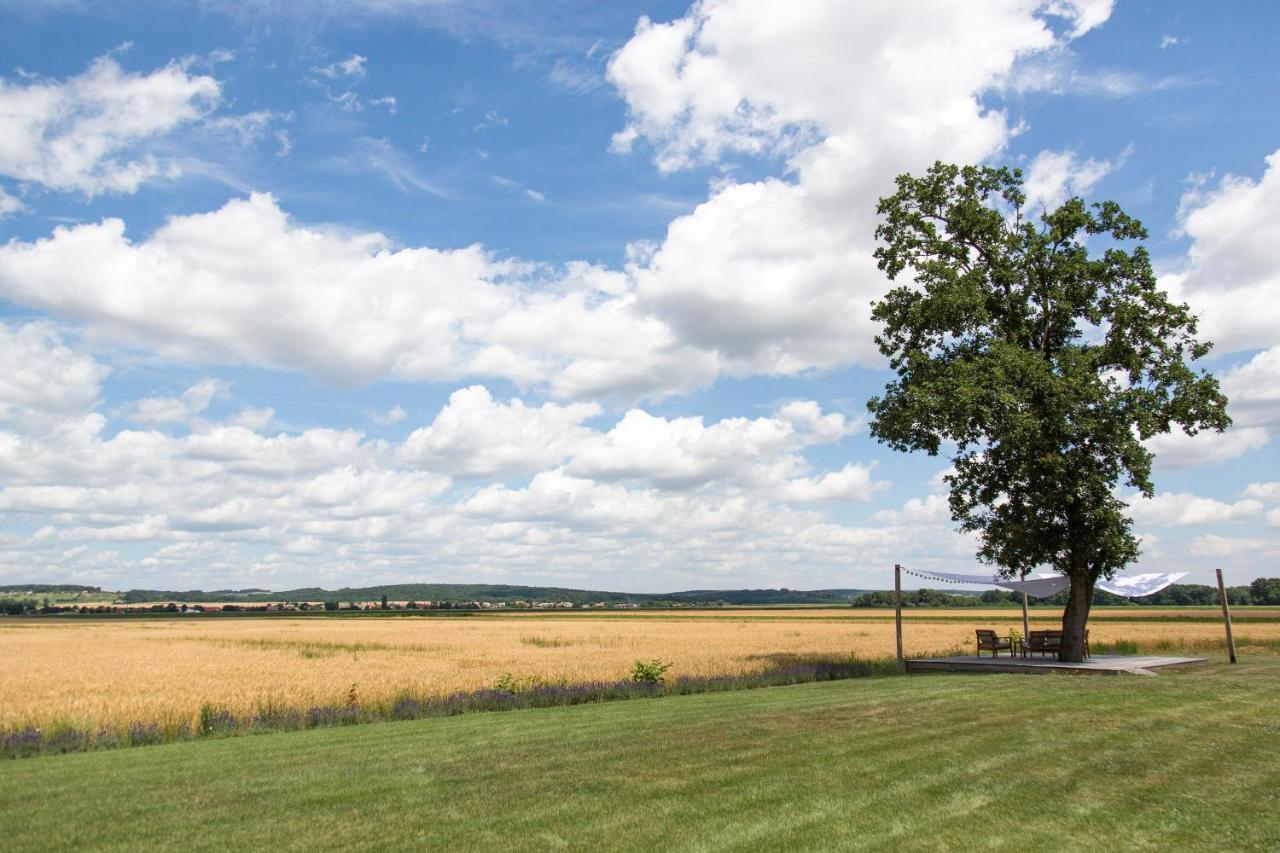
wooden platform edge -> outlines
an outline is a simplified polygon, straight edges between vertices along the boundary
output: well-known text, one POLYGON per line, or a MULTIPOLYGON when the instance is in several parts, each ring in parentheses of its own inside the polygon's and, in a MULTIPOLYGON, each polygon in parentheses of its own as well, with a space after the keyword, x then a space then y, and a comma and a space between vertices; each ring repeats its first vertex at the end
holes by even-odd
POLYGON ((1079 666, 1057 663, 1026 664, 1013 661, 1006 663, 986 663, 922 659, 907 659, 906 672, 974 672, 1028 674, 1070 674, 1115 675, 1130 674, 1151 676, 1157 674, 1152 670, 1181 666, 1205 664, 1209 660, 1205 658, 1184 658, 1156 664, 1147 664, 1142 667, 1127 668, 1117 667, 1079 666))

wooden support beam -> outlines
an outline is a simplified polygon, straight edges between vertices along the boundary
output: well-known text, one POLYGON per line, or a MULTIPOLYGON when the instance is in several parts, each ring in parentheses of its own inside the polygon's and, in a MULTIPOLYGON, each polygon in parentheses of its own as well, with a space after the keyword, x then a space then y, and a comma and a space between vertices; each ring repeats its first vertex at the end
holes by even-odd
POLYGON ((1236 649, 1234 644, 1229 607, 1225 585, 1221 569, 1217 569, 1216 573, 1220 596, 1230 663, 1237 663, 1236 649))
POLYGON ((895 614, 897 667, 899 672, 905 673, 906 669, 903 645, 902 614, 901 575, 901 567, 898 563, 894 565, 895 614))

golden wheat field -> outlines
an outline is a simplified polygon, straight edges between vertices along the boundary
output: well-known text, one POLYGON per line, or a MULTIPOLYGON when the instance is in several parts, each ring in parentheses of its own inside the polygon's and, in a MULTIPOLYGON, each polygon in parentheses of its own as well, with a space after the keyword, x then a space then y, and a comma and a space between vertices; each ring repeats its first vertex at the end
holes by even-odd
MULTIPOLYGON (((779 606, 754 607, 632 611, 620 616, 617 612, 586 610, 554 611, 554 618, 604 619, 631 618, 689 619, 723 619, 746 618, 757 620, 783 619, 787 620, 808 619, 851 621, 894 621, 894 611, 889 608, 847 608, 779 606)), ((1089 620, 1115 620, 1144 621, 1168 619, 1201 621, 1220 619, 1221 610, 1210 606, 1182 607, 1121 607, 1092 607, 1089 620)), ((1021 610, 1012 608, 939 608, 903 608, 903 620, 936 621, 1021 621, 1021 610)), ((1232 612, 1237 617, 1280 621, 1280 608, 1261 606, 1232 606, 1232 612)), ((1030 621, 1043 624, 1061 623, 1061 608, 1033 607, 1029 612, 1030 621)), ((548 618, 545 611, 503 611, 502 617, 533 618, 548 618)))
MULTIPOLYGON (((894 654, 893 618, 858 618, 846 610, 737 611, 710 618, 703 613, 572 616, 523 615, 474 618, 371 617, 351 619, 307 618, 250 618, 0 622, 0 659, 5 662, 0 687, 0 727, 65 722, 83 726, 117 726, 139 721, 178 721, 192 718, 206 702, 243 714, 268 703, 295 707, 343 701, 352 690, 361 701, 387 699, 404 689, 433 695, 491 686, 503 672, 521 678, 576 681, 625 679, 636 659, 671 661, 670 675, 732 674, 764 669, 797 657, 883 658, 894 654)), ((1003 632, 1020 627, 1020 613, 1008 610, 979 613, 949 611, 963 620, 908 623, 904 638, 909 655, 933 654, 961 648, 972 641, 974 626, 992 627, 1003 632)), ((1211 647, 1221 644, 1221 627, 1215 623, 1117 622, 1093 621, 1092 641, 1132 640, 1144 645, 1211 647)), ((1279 621, 1241 625, 1237 633, 1253 641, 1280 642, 1279 621)))

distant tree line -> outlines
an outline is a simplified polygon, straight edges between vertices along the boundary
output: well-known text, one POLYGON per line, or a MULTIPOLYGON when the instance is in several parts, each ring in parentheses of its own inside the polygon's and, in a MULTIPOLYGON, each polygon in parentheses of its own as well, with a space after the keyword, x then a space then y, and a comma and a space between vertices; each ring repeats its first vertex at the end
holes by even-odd
POLYGON ((77 593, 84 592, 97 593, 101 592, 101 588, 97 586, 91 586, 68 584, 13 584, 9 585, 0 585, 0 593, 27 593, 36 594, 59 593, 77 593))
POLYGON ((379 602, 383 598, 393 601, 420 601, 447 602, 464 607, 470 602, 554 601, 585 605, 602 602, 606 604, 634 604, 647 607, 788 604, 845 605, 858 589, 793 590, 789 589, 694 590, 664 593, 628 593, 593 590, 494 584, 424 584, 399 584, 330 590, 314 587, 272 592, 260 589, 226 590, 185 590, 130 589, 118 595, 119 600, 126 604, 172 601, 194 603, 265 603, 283 601, 379 602))
MULTIPOLYGON (((772 604, 851 605, 856 608, 888 608, 895 604, 892 591, 824 590, 727 590, 661 594, 598 593, 590 591, 490 585, 447 585, 441 584, 343 589, 341 595, 319 589, 270 594, 260 590, 173 593, 168 591, 132 590, 118 597, 118 604, 154 603, 142 610, 176 612, 206 610, 199 602, 215 604, 217 611, 250 613, 279 611, 393 609, 465 610, 475 607, 475 601, 508 602, 517 607, 535 607, 537 602, 552 600, 580 607, 603 603, 609 606, 678 607, 754 606, 772 604), (466 600, 408 595, 402 593, 443 590, 483 593, 466 600), (538 593, 522 599, 512 596, 516 590, 538 593), (308 604, 307 598, 324 604, 308 604), (316 593, 303 597, 296 592, 316 593)), ((903 607, 998 607, 1020 605, 1021 595, 1015 592, 993 589, 978 593, 923 589, 903 591, 903 607)), ((1112 606, 1178 606, 1219 604, 1215 586, 1196 584, 1175 584, 1152 596, 1130 599, 1096 590, 1093 604, 1112 606)), ((50 603, 49 599, 0 597, 0 615, 71 613, 87 614, 121 612, 121 607, 102 604, 50 603)), ((1280 606, 1280 578, 1257 578, 1248 585, 1227 587, 1228 601, 1234 605, 1280 606)), ((50 593, 84 591, 100 593, 99 587, 27 584, 0 588, 0 592, 50 593)), ((1037 605, 1065 606, 1066 591, 1030 600, 1037 605)))

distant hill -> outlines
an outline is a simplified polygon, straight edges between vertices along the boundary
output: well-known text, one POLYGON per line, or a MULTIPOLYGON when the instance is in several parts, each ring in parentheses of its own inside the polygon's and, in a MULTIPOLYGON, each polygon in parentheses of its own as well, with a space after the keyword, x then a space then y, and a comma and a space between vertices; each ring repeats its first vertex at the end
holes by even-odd
MULTIPOLYGON (((384 595, 390 602, 427 601, 453 606, 477 601, 494 603, 522 601, 532 603, 569 602, 575 605, 605 604, 656 607, 670 606, 851 605, 858 608, 893 607, 893 599, 890 591, 845 588, 812 590, 772 589, 696 590, 661 593, 628 593, 596 590, 492 584, 399 584, 326 590, 317 586, 273 592, 259 588, 178 591, 135 588, 124 592, 104 591, 97 587, 68 584, 11 584, 0 586, 0 605, 37 607, 38 596, 63 594, 91 595, 94 601, 114 600, 132 604, 172 602, 176 603, 257 604, 284 602, 379 602, 384 595)), ((1021 601, 1017 594, 999 590, 903 590, 904 607, 1013 606, 1021 601)), ((1216 586, 1176 583, 1157 594, 1140 599, 1124 599, 1098 590, 1093 603, 1100 605, 1157 606, 1213 605, 1219 601, 1216 586)), ((1232 605, 1280 605, 1280 578, 1258 578, 1247 586, 1227 587, 1228 599, 1232 605)), ((1035 600, 1036 604, 1063 606, 1066 596, 1065 590, 1050 597, 1035 600)))
POLYGON ((0 593, 29 593, 33 594, 46 593, 77 593, 81 592, 96 593, 101 592, 101 587, 70 584, 12 584, 8 585, 0 585, 0 593))
POLYGON ((732 605, 793 604, 846 604, 863 590, 853 589, 795 590, 785 589, 696 590, 666 593, 630 593, 550 587, 486 584, 395 584, 389 585, 330 590, 312 587, 270 592, 256 589, 238 590, 186 591, 133 589, 120 594, 125 603, 165 601, 179 602, 248 603, 291 601, 379 601, 384 595, 393 602, 406 600, 464 602, 472 601, 507 602, 519 600, 534 602, 564 601, 580 604, 603 602, 610 604, 629 603, 648 606, 668 604, 700 605, 721 603, 732 605))

